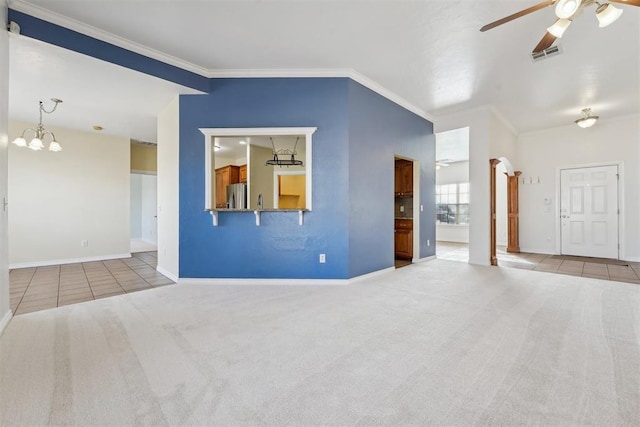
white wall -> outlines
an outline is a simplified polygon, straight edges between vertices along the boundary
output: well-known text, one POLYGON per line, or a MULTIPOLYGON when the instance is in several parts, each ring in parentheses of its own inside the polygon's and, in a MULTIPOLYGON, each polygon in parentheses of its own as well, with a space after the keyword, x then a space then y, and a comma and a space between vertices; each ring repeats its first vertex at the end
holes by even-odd
MULTIPOLYGON (((8 198, 7 184, 8 174, 7 160, 8 142, 8 91, 9 69, 9 46, 8 33, 5 31, 0 31, 0 205, 0 325, 0 336, 11 317, 9 298, 8 255, 8 216, 2 199, 8 198)), ((0 20, 3 24, 7 22, 7 11, 6 0, 0 1, 0 20)))
POLYGON ((248 174, 249 192, 248 207, 251 209, 256 209, 259 194, 262 194, 263 207, 270 209, 274 207, 274 203, 273 190, 274 192, 273 175, 274 167, 265 165, 266 161, 273 157, 273 153, 272 149, 255 145, 250 145, 250 160, 248 174))
MULTIPOLYGON (((124 138, 47 126, 56 136, 63 148, 61 152, 56 153, 45 150, 37 152, 11 144, 9 148, 9 195, 12 201, 12 208, 9 214, 9 260, 12 267, 66 263, 81 260, 102 259, 129 256, 130 151, 128 138, 124 138), (87 248, 80 245, 84 239, 88 242, 87 248)), ((33 127, 34 123, 9 121, 10 139, 19 136, 26 127, 33 127)))
MULTIPOLYGON (((452 163, 447 167, 440 167, 436 172, 436 184, 438 185, 469 182, 469 161, 452 163)), ((436 240, 439 241, 465 243, 469 243, 469 226, 465 224, 436 224, 436 240)))
POLYGON ((470 200, 469 251, 469 260, 470 264, 489 265, 489 247, 490 243, 489 236, 489 199, 490 193, 489 170, 489 124, 491 111, 487 108, 481 108, 439 118, 434 124, 434 131, 437 133, 469 126, 469 166, 470 200))
MULTIPOLYGON (((517 137, 511 126, 501 117, 497 111, 492 111, 490 118, 490 158, 506 158, 509 162, 511 166, 515 168, 517 164, 517 137)), ((500 246, 507 246, 507 179, 505 174, 506 170, 504 163, 499 163, 496 168, 496 244, 500 246)), ((509 172, 513 173, 513 169, 509 172)))
POLYGON ((596 163, 623 162, 624 180, 621 191, 624 201, 623 211, 625 220, 622 247, 624 254, 624 259, 640 261, 640 199, 639 195, 640 173, 640 116, 630 116, 614 119, 601 119, 592 128, 584 129, 571 125, 520 135, 518 139, 518 169, 522 171, 525 184, 520 186, 520 245, 523 252, 556 253, 556 214, 559 210, 556 199, 556 173, 559 167, 586 165, 596 163), (549 209, 545 209, 544 199, 549 198, 553 201, 549 209), (534 184, 529 184, 530 177, 534 184))
POLYGON ((158 271, 173 280, 177 280, 179 273, 179 98, 178 96, 159 113, 157 122, 158 130, 158 165, 157 186, 158 220, 157 225, 158 231, 157 235, 158 249, 158 271))

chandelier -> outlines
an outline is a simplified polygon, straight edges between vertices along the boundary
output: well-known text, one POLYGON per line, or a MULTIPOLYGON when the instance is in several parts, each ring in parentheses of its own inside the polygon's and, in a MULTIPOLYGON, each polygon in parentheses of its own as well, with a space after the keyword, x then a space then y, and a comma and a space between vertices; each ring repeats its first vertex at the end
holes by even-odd
POLYGON ((39 102, 39 111, 40 117, 38 125, 35 129, 31 128, 25 129, 22 133, 20 137, 16 138, 13 142, 17 147, 27 147, 35 151, 43 150, 44 146, 43 141, 47 135, 51 137, 51 142, 49 146, 49 151, 58 152, 63 149, 57 141, 53 132, 45 130, 42 120, 43 112, 49 114, 53 113, 56 109, 59 103, 62 103, 62 100, 55 98, 50 98, 54 103, 52 110, 46 110, 42 101, 39 102), (33 133, 33 137, 27 146, 25 138, 25 134, 29 132, 33 133))

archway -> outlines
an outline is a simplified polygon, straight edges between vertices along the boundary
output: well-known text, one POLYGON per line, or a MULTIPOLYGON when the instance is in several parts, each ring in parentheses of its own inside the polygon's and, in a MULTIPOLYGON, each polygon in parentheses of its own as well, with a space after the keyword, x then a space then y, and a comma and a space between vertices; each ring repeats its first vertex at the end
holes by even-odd
POLYGON ((520 252, 519 245, 519 219, 518 196, 518 178, 521 173, 520 171, 514 171, 510 161, 506 157, 502 157, 495 159, 490 159, 490 261, 491 265, 498 266, 497 252, 496 233, 497 228, 496 219, 496 168, 499 164, 503 165, 506 171, 507 179, 507 252, 517 253, 520 252))

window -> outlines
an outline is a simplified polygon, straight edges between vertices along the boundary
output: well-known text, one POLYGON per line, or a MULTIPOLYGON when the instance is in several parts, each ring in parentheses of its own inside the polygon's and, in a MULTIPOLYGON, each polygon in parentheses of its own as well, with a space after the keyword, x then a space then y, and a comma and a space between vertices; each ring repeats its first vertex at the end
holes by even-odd
POLYGON ((453 183, 455 184, 436 185, 436 222, 440 224, 469 224, 469 183, 453 183))

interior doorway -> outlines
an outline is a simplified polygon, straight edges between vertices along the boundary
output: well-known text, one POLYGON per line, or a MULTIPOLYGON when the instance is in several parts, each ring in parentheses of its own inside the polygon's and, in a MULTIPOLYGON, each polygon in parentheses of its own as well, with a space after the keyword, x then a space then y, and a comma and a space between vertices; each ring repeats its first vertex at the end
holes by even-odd
POLYGON ((415 189, 415 184, 420 180, 414 177, 417 171, 419 175, 419 170, 416 166, 414 161, 410 159, 395 157, 394 160, 394 256, 396 269, 411 264, 417 250, 416 248, 414 236, 419 234, 414 219, 414 210, 418 218, 418 210, 413 208, 417 199, 413 197, 418 193, 415 189))
POLYGON ((468 262, 469 226, 471 219, 470 201, 472 189, 470 185, 469 166, 469 128, 465 127, 436 134, 435 193, 436 213, 435 217, 436 237, 436 256, 440 258, 446 254, 453 260, 464 262, 468 262))
POLYGON ((152 174, 147 174, 131 173, 131 180, 130 222, 131 253, 140 252, 153 251, 157 250, 157 176, 152 174))
POLYGON ((519 253, 519 206, 518 193, 519 189, 518 184, 519 171, 514 171, 510 162, 506 157, 501 157, 497 159, 490 159, 490 265, 498 266, 497 248, 498 240, 498 228, 499 230, 498 218, 503 217, 502 222, 504 222, 504 212, 498 212, 498 190, 502 193, 506 190, 506 203, 500 205, 503 210, 506 206, 506 247, 505 249, 507 253, 519 253), (505 186, 499 186, 499 174, 506 176, 505 186))
POLYGON ((560 238, 561 244, 560 251, 561 255, 568 255, 615 259, 619 259, 619 169, 619 165, 606 165, 602 166, 560 169, 560 238))

